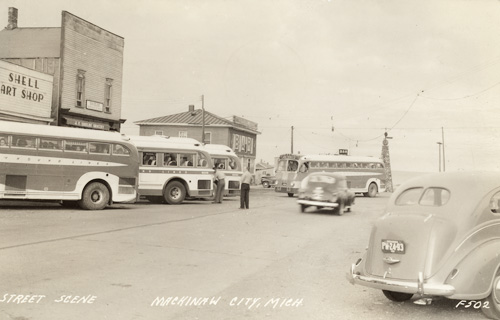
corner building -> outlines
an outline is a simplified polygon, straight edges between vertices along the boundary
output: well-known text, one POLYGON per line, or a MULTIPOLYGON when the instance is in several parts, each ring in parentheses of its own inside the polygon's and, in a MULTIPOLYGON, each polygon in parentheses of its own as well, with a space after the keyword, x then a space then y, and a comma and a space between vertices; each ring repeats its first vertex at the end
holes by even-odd
MULTIPOLYGON (((8 23, 7 27, 0 31, 0 59, 10 63, 53 76, 50 118, 55 125, 76 127, 110 131, 120 131, 120 126, 125 120, 121 119, 121 111, 124 39, 68 12, 63 11, 61 27, 51 28, 18 28, 18 12, 16 8, 9 8, 8 23)), ((0 104, 0 114, 6 108, 0 104)))

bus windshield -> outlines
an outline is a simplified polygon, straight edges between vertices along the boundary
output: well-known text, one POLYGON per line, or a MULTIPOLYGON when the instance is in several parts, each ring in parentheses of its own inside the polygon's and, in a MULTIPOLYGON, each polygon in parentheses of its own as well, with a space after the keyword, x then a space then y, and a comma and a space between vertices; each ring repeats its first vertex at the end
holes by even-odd
POLYGON ((277 172, 296 172, 299 166, 298 161, 296 160, 280 160, 278 164, 277 172))

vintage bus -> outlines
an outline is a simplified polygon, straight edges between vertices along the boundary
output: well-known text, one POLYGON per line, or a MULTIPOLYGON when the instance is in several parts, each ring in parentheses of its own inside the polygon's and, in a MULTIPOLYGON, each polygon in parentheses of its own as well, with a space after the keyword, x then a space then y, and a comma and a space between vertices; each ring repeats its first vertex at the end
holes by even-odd
POLYGON ((138 172, 138 153, 127 137, 117 132, 107 132, 95 130, 32 124, 4 121, 0 121, 0 199, 39 200, 59 200, 64 205, 71 206, 77 204, 83 209, 92 210, 99 210, 114 202, 134 202, 137 196, 136 187, 138 172))
POLYGON ((226 196, 239 195, 240 191, 240 181, 242 174, 242 168, 241 161, 232 149, 225 145, 217 144, 204 144, 204 149, 208 151, 212 159, 215 166, 225 174, 226 178, 225 177, 226 182, 224 194, 226 196))
POLYGON ((131 136, 131 140, 139 152, 139 173, 138 190, 139 194, 151 202, 156 203, 181 204, 187 197, 196 198, 208 198, 213 196, 213 181, 214 173, 212 160, 208 152, 204 150, 197 140, 186 138, 179 138, 154 135, 156 136, 131 136))
POLYGON ((362 193, 366 196, 371 197, 375 197, 377 193, 385 191, 385 172, 383 162, 379 159, 372 157, 362 157, 342 155, 307 155, 285 154, 279 157, 276 172, 277 183, 275 189, 276 192, 286 193, 291 197, 297 193, 302 179, 312 172, 337 172, 346 176, 349 188, 356 193, 362 193))

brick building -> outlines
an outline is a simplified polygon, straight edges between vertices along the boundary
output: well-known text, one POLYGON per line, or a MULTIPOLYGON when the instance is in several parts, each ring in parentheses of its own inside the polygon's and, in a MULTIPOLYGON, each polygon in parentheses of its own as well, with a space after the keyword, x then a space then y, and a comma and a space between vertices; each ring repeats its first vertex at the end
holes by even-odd
POLYGON ((250 172, 255 173, 255 165, 257 141, 257 136, 259 133, 257 123, 245 119, 240 117, 234 116, 232 121, 228 120, 206 111, 189 106, 188 111, 176 114, 133 122, 140 126, 140 135, 162 135, 176 137, 187 137, 202 141, 207 144, 221 144, 231 147, 241 160, 243 167, 248 167, 250 172), (202 133, 204 130, 204 139, 202 139, 202 133))
MULTIPOLYGON (((124 40, 125 39, 63 10, 61 27, 49 28, 18 28, 18 11, 14 8, 9 8, 8 24, 6 28, 0 31, 0 60, 53 76, 50 118, 53 124, 104 130, 120 130, 120 126, 124 121, 121 117, 121 107, 123 64, 124 40)), ((0 105, 0 114, 4 111, 6 105, 0 105)))

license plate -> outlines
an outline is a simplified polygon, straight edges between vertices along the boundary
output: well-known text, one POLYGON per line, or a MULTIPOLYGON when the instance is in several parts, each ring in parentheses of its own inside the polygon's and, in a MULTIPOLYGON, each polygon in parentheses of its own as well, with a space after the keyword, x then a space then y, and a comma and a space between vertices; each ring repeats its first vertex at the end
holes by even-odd
POLYGON ((381 246, 382 252, 387 253, 405 254, 405 244, 403 241, 397 240, 393 240, 383 239, 381 243, 381 246))

